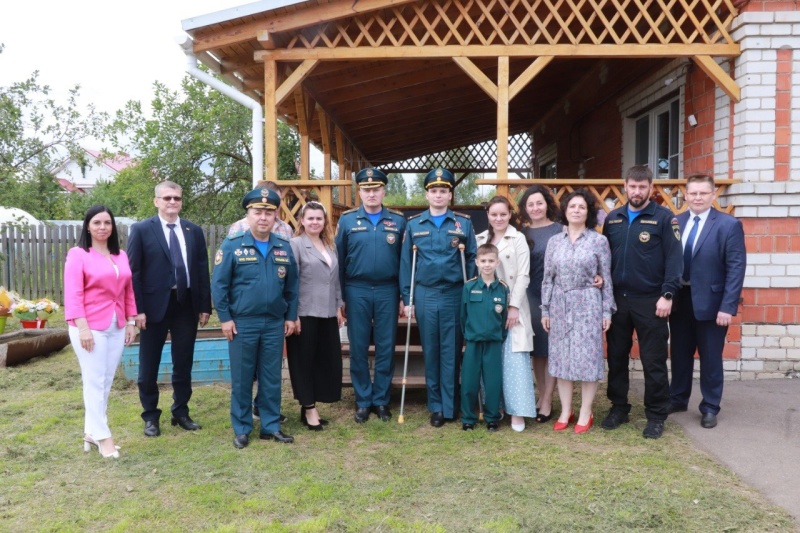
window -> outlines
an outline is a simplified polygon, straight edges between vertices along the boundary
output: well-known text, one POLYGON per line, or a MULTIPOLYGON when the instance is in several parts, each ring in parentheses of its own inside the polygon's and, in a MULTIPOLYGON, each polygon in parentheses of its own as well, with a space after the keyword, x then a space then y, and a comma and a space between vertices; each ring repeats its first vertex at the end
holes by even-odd
POLYGON ((679 100, 675 99, 655 108, 635 119, 635 165, 646 164, 653 170, 655 179, 677 179, 679 170, 679 100))
POLYGON ((557 144, 553 143, 543 148, 537 155, 539 160, 538 177, 541 179, 553 179, 557 178, 557 144))

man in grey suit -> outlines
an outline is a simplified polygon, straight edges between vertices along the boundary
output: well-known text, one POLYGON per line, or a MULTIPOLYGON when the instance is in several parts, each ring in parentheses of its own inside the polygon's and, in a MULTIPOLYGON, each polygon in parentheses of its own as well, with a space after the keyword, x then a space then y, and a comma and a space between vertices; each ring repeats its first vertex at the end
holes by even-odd
POLYGON ((717 425, 724 380, 722 356, 727 330, 737 310, 745 276, 746 254, 743 226, 739 220, 712 207, 716 195, 713 177, 702 175, 688 177, 686 187, 689 209, 677 217, 681 229, 684 264, 681 287, 676 297, 675 310, 670 316, 672 379, 670 385, 670 413, 686 411, 692 387, 694 353, 699 351, 700 365, 700 387, 703 399, 699 407, 701 414, 701 426, 710 429, 717 425))

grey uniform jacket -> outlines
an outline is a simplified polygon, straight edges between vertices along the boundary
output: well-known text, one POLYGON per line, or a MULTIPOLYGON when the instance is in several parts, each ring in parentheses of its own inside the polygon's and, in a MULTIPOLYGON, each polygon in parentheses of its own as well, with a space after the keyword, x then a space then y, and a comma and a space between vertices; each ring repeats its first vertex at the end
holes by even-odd
POLYGON ((289 240, 297 263, 299 272, 299 299, 298 316, 310 316, 322 318, 335 317, 337 309, 343 305, 340 285, 338 260, 335 248, 328 249, 331 259, 331 266, 326 262, 323 256, 314 246, 307 235, 302 235, 289 240))

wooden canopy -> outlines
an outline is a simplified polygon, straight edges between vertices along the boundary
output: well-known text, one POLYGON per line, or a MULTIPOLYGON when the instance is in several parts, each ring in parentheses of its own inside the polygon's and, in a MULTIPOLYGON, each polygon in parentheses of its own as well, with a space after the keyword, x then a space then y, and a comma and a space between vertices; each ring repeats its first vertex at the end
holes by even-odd
MULTIPOLYGON (((266 169, 277 168, 276 127, 273 118, 279 116, 297 128, 302 137, 301 179, 308 179, 308 141, 321 148, 328 162, 338 161, 340 177, 369 164, 392 170, 415 170, 420 157, 478 143, 487 143, 495 165, 472 161, 468 150, 460 167, 495 172, 501 180, 509 173, 509 135, 528 132, 536 123, 553 112, 561 98, 602 63, 607 80, 628 84, 677 57, 689 57, 733 99, 739 101, 739 88, 713 58, 739 56, 740 48, 729 35, 729 26, 737 11, 730 0, 315 0, 299 2, 272 0, 184 21, 184 28, 194 39, 194 52, 203 62, 240 89, 264 102, 266 113, 266 169)), ((512 156, 511 171, 525 170, 512 156)))

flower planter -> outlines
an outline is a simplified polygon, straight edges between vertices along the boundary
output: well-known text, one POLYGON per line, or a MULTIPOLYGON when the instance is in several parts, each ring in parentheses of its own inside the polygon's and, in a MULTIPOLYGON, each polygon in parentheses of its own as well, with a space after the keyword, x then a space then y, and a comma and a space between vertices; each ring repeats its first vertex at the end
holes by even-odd
POLYGON ((46 327, 47 321, 46 319, 28 320, 24 320, 20 319, 20 323, 23 329, 43 329, 46 327))

